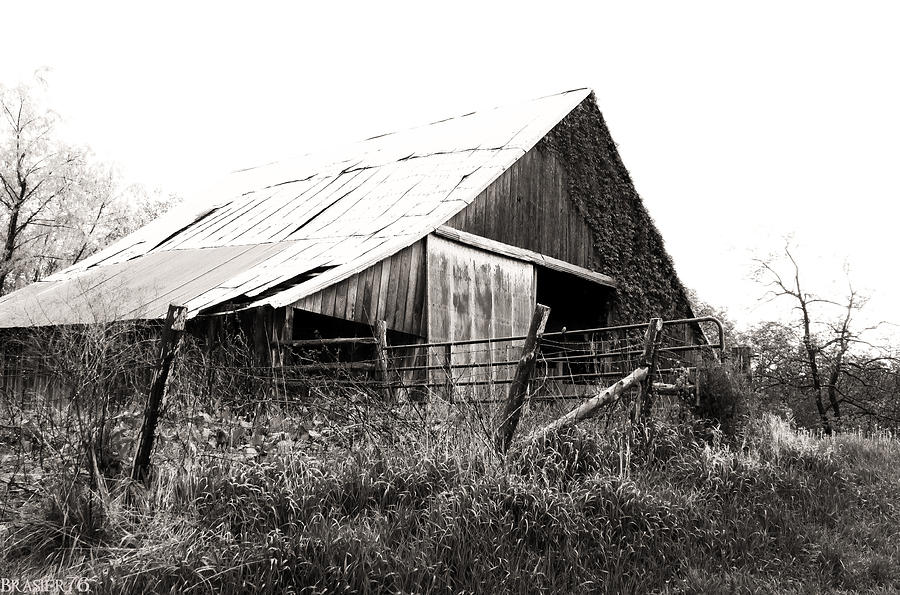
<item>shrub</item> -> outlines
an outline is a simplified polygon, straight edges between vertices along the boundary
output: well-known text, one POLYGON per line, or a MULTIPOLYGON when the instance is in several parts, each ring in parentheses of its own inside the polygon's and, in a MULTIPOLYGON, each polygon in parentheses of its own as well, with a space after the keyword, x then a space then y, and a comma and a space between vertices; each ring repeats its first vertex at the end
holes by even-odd
POLYGON ((699 405, 695 407, 695 413, 704 419, 721 429, 724 435, 730 438, 734 436, 740 427, 742 417, 746 416, 749 404, 752 397, 744 379, 728 364, 722 364, 714 362, 706 362, 698 367, 699 381, 699 405))

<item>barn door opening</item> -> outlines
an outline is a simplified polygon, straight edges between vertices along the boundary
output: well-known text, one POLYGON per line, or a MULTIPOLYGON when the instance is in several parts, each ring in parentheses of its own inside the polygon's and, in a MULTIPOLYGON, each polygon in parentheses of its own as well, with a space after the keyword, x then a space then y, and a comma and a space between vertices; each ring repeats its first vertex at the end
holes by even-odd
POLYGON ((536 294, 537 302, 549 306, 551 310, 547 325, 547 331, 560 331, 565 328, 570 330, 592 328, 609 325, 610 307, 613 296, 613 289, 578 276, 538 266, 535 268, 536 282, 536 294))

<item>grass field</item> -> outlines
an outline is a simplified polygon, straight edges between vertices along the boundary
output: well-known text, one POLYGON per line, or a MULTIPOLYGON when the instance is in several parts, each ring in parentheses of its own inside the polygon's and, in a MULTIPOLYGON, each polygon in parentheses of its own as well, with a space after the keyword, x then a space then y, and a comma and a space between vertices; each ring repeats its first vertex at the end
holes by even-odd
POLYGON ((7 505, 0 535, 0 578, 86 577, 92 592, 301 593, 767 593, 894 593, 900 589, 900 442, 886 434, 819 437, 796 431, 776 416, 760 415, 728 442, 715 432, 693 429, 689 424, 656 422, 628 448, 618 432, 598 422, 514 452, 501 461, 470 423, 458 423, 407 431, 400 439, 367 440, 349 448, 345 445, 296 441, 260 456, 217 451, 160 463, 151 486, 126 506, 126 493, 115 480, 92 489, 80 478, 43 479, 39 492, 13 507, 7 505))

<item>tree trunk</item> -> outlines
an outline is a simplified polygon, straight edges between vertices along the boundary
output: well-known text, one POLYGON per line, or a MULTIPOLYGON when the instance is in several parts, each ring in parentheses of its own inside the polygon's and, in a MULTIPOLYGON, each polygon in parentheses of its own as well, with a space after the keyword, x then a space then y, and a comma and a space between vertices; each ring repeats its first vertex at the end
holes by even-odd
POLYGON ((13 258, 14 254, 16 238, 18 233, 17 229, 21 205, 20 203, 16 203, 14 207, 10 210, 2 256, 0 256, 0 297, 6 293, 5 288, 7 278, 10 271, 9 266, 13 258))
MULTIPOLYGON (((840 428, 840 406, 837 393, 837 384, 840 378, 843 364, 843 359, 849 347, 845 334, 841 338, 840 347, 829 378, 828 392, 829 406, 833 413, 839 428, 840 428)), ((846 334, 846 329, 841 332, 846 334)))
POLYGON ((823 431, 827 434, 832 434, 832 427, 823 403, 822 394, 822 385, 816 357, 817 353, 812 343, 810 332, 810 324, 808 314, 804 303, 802 309, 804 317, 804 347, 806 351, 808 362, 813 383, 815 404, 822 424, 823 431))
POLYGON ((835 365, 835 366, 830 377, 828 391, 829 405, 835 416, 836 420, 839 420, 841 415, 840 413, 839 402, 837 398, 837 383, 839 379, 840 371, 840 363, 835 365))

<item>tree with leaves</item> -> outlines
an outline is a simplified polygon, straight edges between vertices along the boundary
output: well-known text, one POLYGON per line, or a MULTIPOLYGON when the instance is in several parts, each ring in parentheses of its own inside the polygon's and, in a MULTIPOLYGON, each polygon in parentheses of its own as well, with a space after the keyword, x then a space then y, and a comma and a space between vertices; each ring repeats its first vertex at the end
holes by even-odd
POLYGON ((0 296, 81 260, 108 243, 146 223, 152 216, 165 210, 174 198, 148 192, 137 186, 124 186, 114 168, 93 159, 89 149, 62 142, 57 135, 60 117, 42 104, 45 85, 39 78, 33 83, 11 87, 0 86, 0 244, 0 296))

